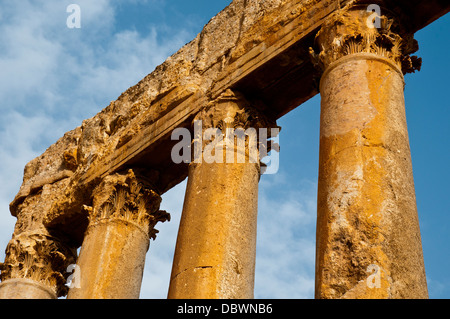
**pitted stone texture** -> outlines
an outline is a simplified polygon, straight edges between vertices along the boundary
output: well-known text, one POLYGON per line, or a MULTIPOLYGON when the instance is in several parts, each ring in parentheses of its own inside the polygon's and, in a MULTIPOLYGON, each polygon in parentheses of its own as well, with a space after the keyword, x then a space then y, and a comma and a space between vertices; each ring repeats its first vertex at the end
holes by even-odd
POLYGON ((318 204, 316 283, 316 298, 428 298, 415 196, 413 176, 404 105, 403 89, 404 83, 402 73, 391 62, 375 55, 359 54, 344 57, 322 80, 322 102, 318 204), (372 268, 378 269, 379 283, 374 287, 370 282, 374 275, 372 268))

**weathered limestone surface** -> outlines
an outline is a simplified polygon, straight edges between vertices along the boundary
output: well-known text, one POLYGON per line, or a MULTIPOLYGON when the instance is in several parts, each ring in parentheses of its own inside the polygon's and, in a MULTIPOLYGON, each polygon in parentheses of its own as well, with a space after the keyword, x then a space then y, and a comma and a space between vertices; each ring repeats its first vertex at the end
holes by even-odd
POLYGON ((325 69, 320 85, 322 97, 318 202, 316 282, 316 297, 329 299, 340 298, 424 298, 428 297, 415 195, 412 167, 405 112, 403 72, 410 72, 421 66, 419 60, 408 55, 417 47, 414 40, 392 32, 395 27, 394 22, 383 15, 381 29, 368 28, 366 22, 368 15, 365 8, 355 9, 343 14, 337 14, 325 24, 318 36, 318 44, 324 49, 318 56, 325 69))
POLYGON ((45 184, 39 192, 29 195, 22 203, 17 213, 17 221, 14 232, 13 237, 6 248, 6 255, 4 263, 0 265, 2 282, 6 284, 9 280, 16 279, 22 279, 33 280, 43 285, 55 295, 62 296, 67 293, 67 287, 64 285, 69 275, 66 270, 69 265, 75 263, 76 257, 76 246, 71 239, 67 237, 62 233, 49 231, 43 224, 43 220, 46 212, 50 211, 51 207, 53 201, 63 195, 62 192, 67 185, 68 179, 51 184, 45 184))
MULTIPOLYGON (((201 33, 136 85, 129 89, 95 116, 86 120, 78 127, 67 133, 41 155, 26 165, 22 186, 10 206, 11 214, 17 217, 17 224, 4 263, 0 264, 2 281, 28 277, 38 282, 44 282, 57 296, 66 295, 67 266, 74 263, 76 248, 80 246, 89 223, 89 212, 84 206, 95 207, 93 193, 97 186, 108 176, 129 169, 150 169, 159 173, 151 189, 160 195, 188 176, 188 165, 175 165, 170 159, 170 150, 175 143, 169 139, 174 128, 191 126, 192 121, 199 111, 229 89, 243 93, 256 109, 272 120, 277 119, 318 93, 316 81, 318 73, 310 57, 309 47, 313 46, 316 33, 333 12, 364 1, 348 0, 235 0, 207 24, 201 33), (51 247, 42 249, 42 241, 53 243, 51 247)), ((448 0, 385 0, 384 5, 401 18, 401 23, 410 35, 450 11, 448 0)))
POLYGON ((190 167, 187 189, 174 260, 168 297, 172 299, 234 299, 239 298, 248 299, 253 298, 254 278, 256 247, 256 230, 259 170, 259 164, 209 164, 205 163, 199 164, 192 163, 190 167))
POLYGON ((54 291, 47 286, 40 283, 34 280, 30 279, 21 278, 19 279, 11 279, 4 282, 0 283, 0 299, 57 299, 57 296, 54 291))
POLYGON ((171 218, 165 211, 159 211, 161 197, 136 178, 135 173, 131 170, 125 173, 117 174, 106 177, 94 191, 94 206, 86 208, 89 212, 90 221, 77 263, 79 273, 74 276, 77 281, 68 293, 68 299, 138 299, 140 291, 146 255, 150 242, 150 238, 156 239, 157 230, 153 229, 157 222, 163 222, 171 218))
MULTIPOLYGON (((260 176, 259 153, 257 147, 253 158, 250 145, 251 141, 249 136, 243 144, 236 143, 233 137, 231 142, 226 142, 227 130, 276 127, 276 123, 271 123, 258 115, 244 99, 235 95, 231 92, 227 92, 208 108, 201 112, 196 119, 203 122, 202 129, 219 128, 224 135, 224 141, 215 148, 223 147, 223 161, 208 163, 203 160, 198 162, 194 161, 190 164, 187 188, 175 253, 168 297, 174 299, 246 299, 253 298, 256 249, 256 236, 258 193, 258 184, 260 176), (237 159, 241 153, 244 160, 240 164, 237 159), (233 160, 227 159, 227 152, 232 155, 233 160)), ((201 142, 202 151, 208 144, 201 142)), ((194 144, 201 141, 194 140, 194 144)))

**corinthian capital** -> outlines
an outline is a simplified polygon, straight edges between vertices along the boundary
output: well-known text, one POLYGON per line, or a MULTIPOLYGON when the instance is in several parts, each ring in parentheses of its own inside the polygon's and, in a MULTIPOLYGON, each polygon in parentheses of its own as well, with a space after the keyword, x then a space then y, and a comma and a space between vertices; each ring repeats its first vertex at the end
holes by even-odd
POLYGON ((269 118, 260 112, 240 93, 228 89, 216 99, 212 101, 199 112, 194 120, 194 163, 198 163, 202 161, 202 152, 204 158, 209 163, 215 161, 218 163, 243 163, 247 162, 254 163, 259 163, 260 159, 265 157, 272 148, 278 151, 278 145, 267 144, 269 139, 277 136, 280 130, 275 121, 269 118), (242 155, 235 162, 234 151, 242 155))
POLYGON ((48 235, 24 232, 14 237, 7 245, 5 262, 0 265, 2 282, 12 279, 29 279, 39 283, 49 288, 56 296, 60 297, 67 294, 68 288, 65 284, 68 276, 67 268, 70 264, 74 264, 76 259, 76 250, 70 248, 54 237, 48 235))
POLYGON ((387 14, 379 16, 368 9, 368 5, 357 5, 359 6, 347 7, 334 13, 322 26, 316 37, 316 50, 310 47, 310 52, 314 64, 323 71, 324 71, 334 62, 345 56, 361 53, 368 53, 377 55, 388 59, 395 64, 402 70, 404 74, 414 72, 421 69, 421 59, 410 55, 418 50, 418 45, 412 34, 404 32, 398 18, 392 16, 385 10, 387 14))
POLYGON ((170 214, 164 211, 159 210, 161 198, 146 179, 137 177, 132 169, 124 173, 119 173, 112 175, 106 177, 93 192, 93 207, 85 207, 89 212, 90 227, 103 222, 109 222, 115 220, 119 220, 128 222, 142 229, 150 238, 155 239, 158 232, 154 227, 159 222, 164 222, 170 220, 170 214))
POLYGON ((246 129, 251 128, 270 128, 277 127, 275 121, 270 119, 259 112, 251 104, 243 95, 230 89, 228 89, 216 99, 212 101, 196 116, 195 120, 201 120, 203 123, 203 129, 214 128, 218 128, 222 130, 229 128, 237 129, 238 128, 246 129))

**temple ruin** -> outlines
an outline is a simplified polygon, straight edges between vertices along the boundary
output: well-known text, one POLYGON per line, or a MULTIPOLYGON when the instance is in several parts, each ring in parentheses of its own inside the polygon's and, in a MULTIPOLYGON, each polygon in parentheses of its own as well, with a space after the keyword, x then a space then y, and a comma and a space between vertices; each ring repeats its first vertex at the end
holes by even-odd
MULTIPOLYGON (((405 112, 404 75, 421 69, 421 59, 413 55, 419 48, 413 34, 450 11, 448 0, 269 0, 235 0, 211 20, 198 36, 96 115, 65 135, 25 166, 22 186, 10 206, 11 214, 18 219, 1 268, 0 298, 139 298, 145 258, 151 240, 157 240, 156 223, 170 221, 170 212, 160 211, 161 195, 187 178, 187 189, 175 251, 168 298, 253 298, 255 262, 258 183, 265 166, 259 161, 274 145, 261 149, 273 135, 261 136, 261 129, 276 129, 278 119, 314 96, 321 93, 321 121, 317 221, 316 298, 428 298, 405 112), (203 129, 233 130, 254 128, 260 140, 256 161, 252 161, 248 146, 251 139, 248 135, 241 144, 223 142, 220 146, 229 155, 244 158, 246 163, 225 160, 221 162, 190 161, 175 163, 170 154, 178 141, 172 139, 173 131, 181 127, 193 133, 195 120, 202 120, 203 129), (81 272, 80 281, 68 289, 69 267, 81 272), (373 266, 379 273, 378 282, 368 285, 366 269, 373 266)), ((201 154, 211 142, 204 140, 199 144, 201 154)), ((191 146, 198 142, 194 133, 191 146)))

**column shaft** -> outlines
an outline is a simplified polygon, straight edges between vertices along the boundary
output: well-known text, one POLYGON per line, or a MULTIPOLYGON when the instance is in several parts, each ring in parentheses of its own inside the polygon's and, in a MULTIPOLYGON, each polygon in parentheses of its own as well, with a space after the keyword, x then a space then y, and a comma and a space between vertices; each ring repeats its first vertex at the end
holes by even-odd
POLYGON ((140 291, 145 261, 145 256, 149 246, 149 237, 140 227, 129 222, 117 219, 100 222, 90 227, 85 237, 77 263, 79 271, 79 288, 70 289, 68 297, 70 299, 138 299, 140 291))
POLYGON ((321 80, 321 117, 316 266, 316 298, 428 298, 415 194, 404 102, 404 80, 398 57, 401 48, 395 34, 385 29, 382 34, 375 29, 368 29, 360 35, 345 32, 359 29, 345 27, 358 25, 360 31, 365 29, 366 12, 356 10, 345 15, 336 25, 321 31, 326 39, 320 38, 322 46, 328 49, 328 56, 338 57, 335 61, 325 65, 326 69, 321 80), (387 39, 396 39, 392 45, 386 44, 387 39), (339 56, 339 50, 344 50, 346 54, 339 56), (340 40, 328 41, 334 37, 340 40), (338 49, 338 42, 344 49, 338 49))
MULTIPOLYGON (((255 111, 242 96, 229 90, 200 113, 197 118, 204 122, 202 134, 209 128, 220 128, 224 137, 223 141, 216 144, 216 150, 223 147, 223 161, 220 155, 214 162, 205 159, 190 164, 186 194, 176 247, 168 297, 195 299, 253 298, 256 245, 258 186, 260 175, 260 153, 251 146, 253 141, 256 147, 256 130, 236 143, 236 139, 229 136, 229 130, 240 129, 244 130, 273 127, 274 124, 255 111)), ((206 150, 206 146, 201 142, 202 147, 206 150)), ((213 141, 208 147, 218 141, 213 141)))
POLYGON ((30 279, 20 278, 22 279, 10 279, 4 282, 0 283, 0 299, 57 299, 55 292, 46 285, 30 279))
POLYGON ((187 190, 177 242, 168 298, 193 299, 253 298, 256 238, 257 202, 259 171, 258 165, 249 163, 243 164, 204 164, 190 164, 187 190))
POLYGON ((158 221, 167 221, 170 217, 166 212, 158 211, 161 199, 159 195, 138 180, 133 171, 133 169, 125 173, 117 174, 106 177, 93 192, 93 208, 87 207, 90 215, 90 222, 81 249, 74 275, 75 283, 73 283, 68 295, 68 299, 135 299, 139 297, 145 261, 145 256, 149 247, 149 238, 155 238, 157 231, 154 227, 158 221))

